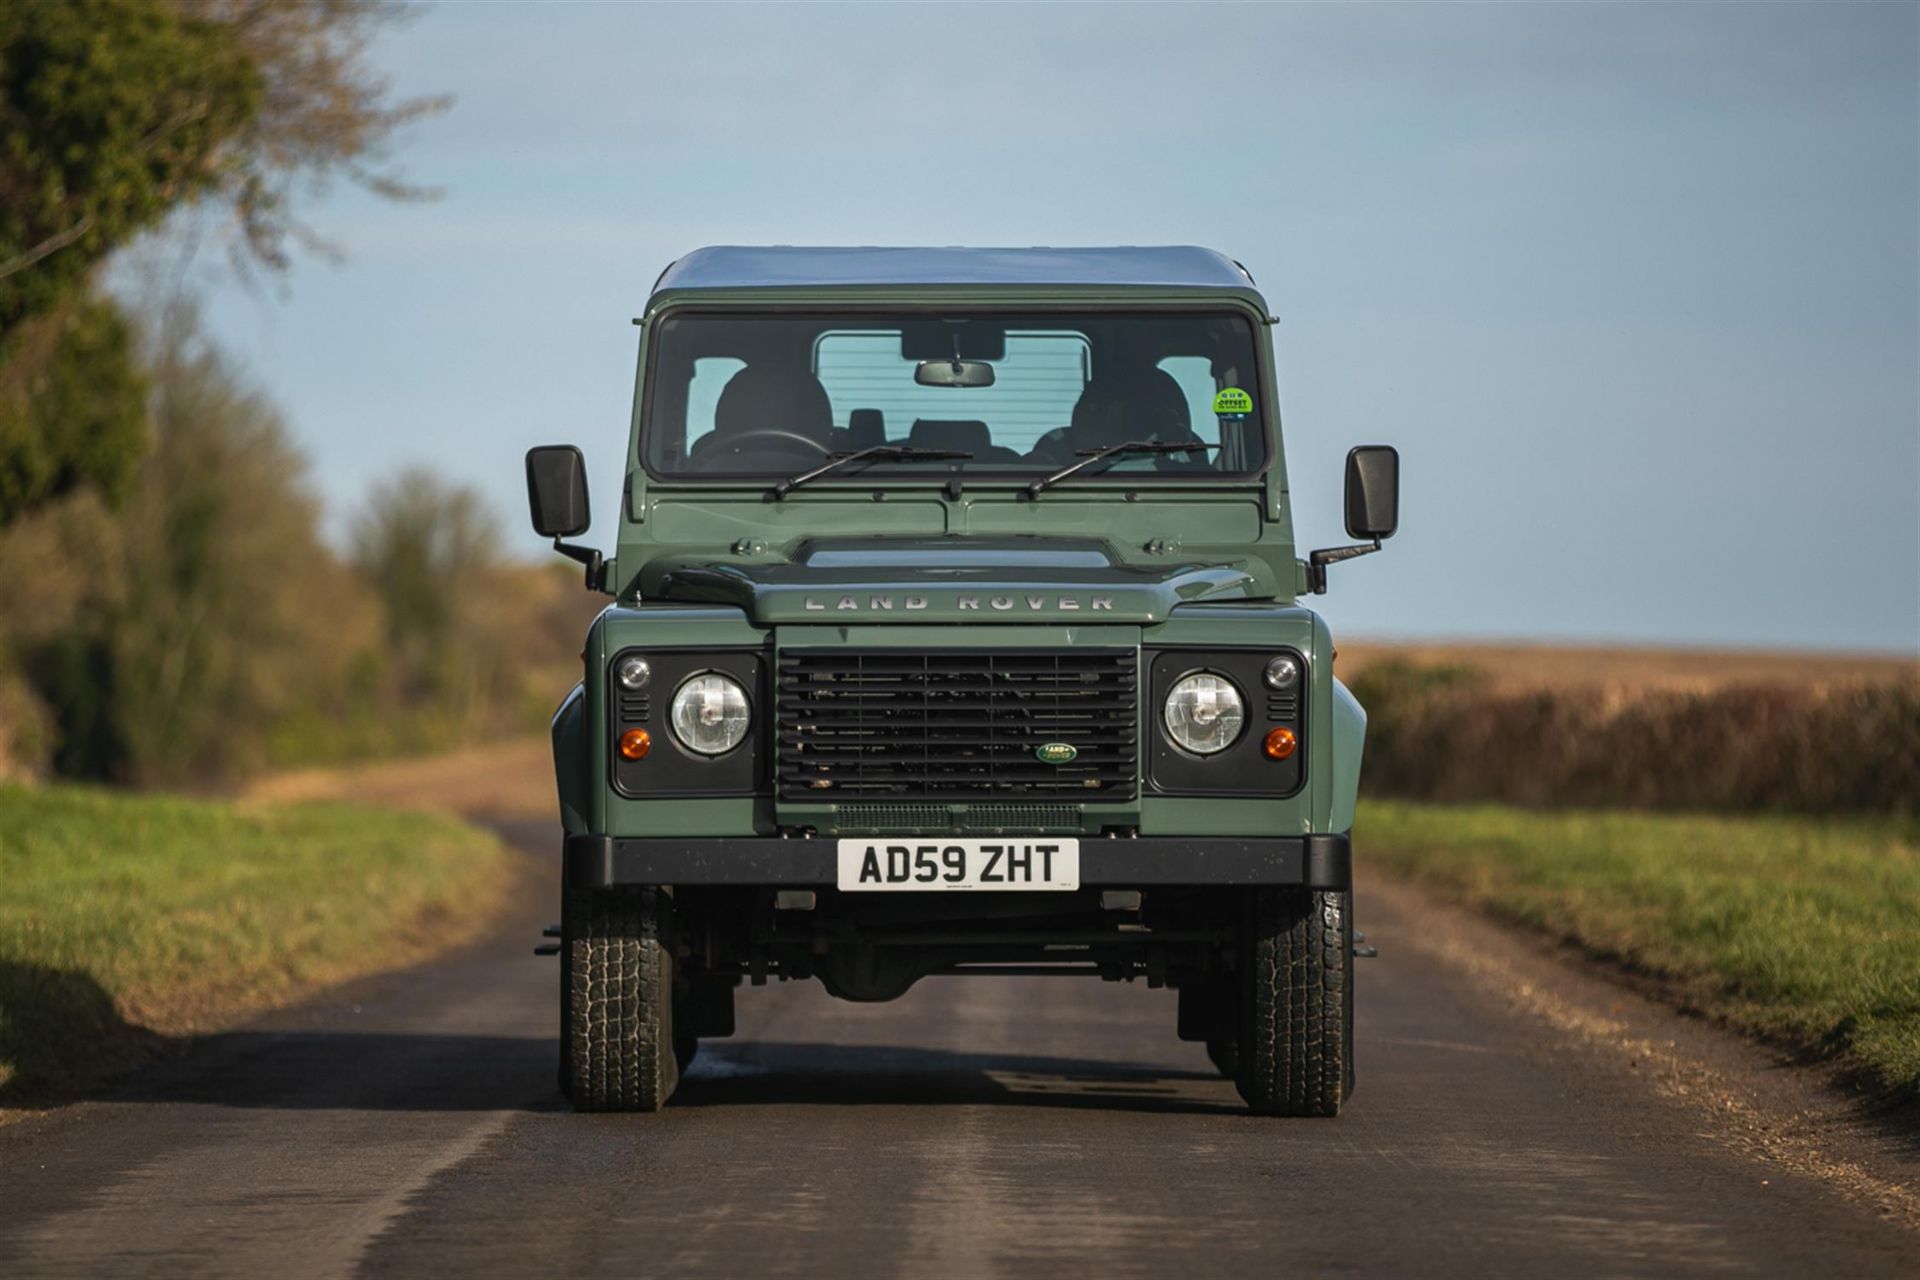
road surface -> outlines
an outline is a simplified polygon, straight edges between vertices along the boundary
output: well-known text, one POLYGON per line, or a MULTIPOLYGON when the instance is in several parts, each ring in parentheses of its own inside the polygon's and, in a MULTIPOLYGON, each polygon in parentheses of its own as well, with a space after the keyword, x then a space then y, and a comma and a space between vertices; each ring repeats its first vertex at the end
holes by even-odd
POLYGON ((1584 977, 1556 994, 1551 959, 1533 958, 1534 978, 1487 966, 1479 925, 1443 946, 1420 900, 1382 885, 1359 899, 1359 920, 1383 955, 1360 966, 1358 1096, 1334 1122, 1249 1118, 1197 1046, 1177 1041, 1170 993, 1076 979, 931 979, 891 1006, 841 1005, 810 984, 741 990, 739 1037, 707 1045, 669 1110, 658 1116, 573 1116, 554 1097, 555 961, 529 954, 552 908, 553 836, 541 825, 511 832, 541 871, 499 935, 430 966, 365 982, 206 1042, 134 1079, 116 1095, 0 1127, 0 1276, 617 1274, 893 1276, 1224 1275, 1916 1275, 1911 1189, 1850 1164, 1847 1133, 1794 1134, 1712 1095, 1718 1075, 1659 1061, 1665 1016, 1622 996, 1597 1015, 1584 977))

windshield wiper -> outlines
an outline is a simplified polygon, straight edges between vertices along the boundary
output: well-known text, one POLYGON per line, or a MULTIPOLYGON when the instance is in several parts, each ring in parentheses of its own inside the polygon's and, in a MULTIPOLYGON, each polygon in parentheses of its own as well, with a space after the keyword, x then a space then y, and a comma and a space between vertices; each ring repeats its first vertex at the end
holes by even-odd
POLYGON ((779 500, 798 487, 858 462, 878 460, 898 461, 911 460, 971 459, 975 455, 965 450, 923 448, 899 445, 877 445, 849 453, 832 455, 829 461, 809 471, 783 479, 774 485, 770 493, 772 499, 779 500))
POLYGON ((1030 499, 1037 498, 1042 491, 1106 459, 1131 454, 1157 454, 1192 453, 1220 447, 1220 445, 1196 441, 1184 442, 1135 441, 1122 443, 1096 449, 1077 450, 1081 460, 1045 477, 1036 480, 1027 486, 1023 493, 1030 499))

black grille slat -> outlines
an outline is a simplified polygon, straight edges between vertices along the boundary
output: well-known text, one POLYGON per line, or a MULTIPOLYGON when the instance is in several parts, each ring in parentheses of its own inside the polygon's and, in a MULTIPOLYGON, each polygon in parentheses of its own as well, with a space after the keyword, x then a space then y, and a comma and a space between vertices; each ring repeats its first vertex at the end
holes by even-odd
POLYGON ((1081 829, 1081 807, 1069 804, 1021 803, 962 805, 877 802, 838 805, 829 827, 836 832, 904 833, 909 832, 944 833, 967 831, 1074 832, 1081 829))
POLYGON ((865 799, 878 800, 1029 796, 1117 802, 1134 796, 1137 767, 1137 659, 1131 650, 990 652, 822 651, 787 651, 778 658, 776 773, 781 797, 791 800, 865 799), (1049 765, 1033 754, 1038 746, 1056 742, 1070 743, 1079 752, 1070 763, 1049 765))
MULTIPOLYGON (((956 768, 977 768, 992 758, 976 752, 948 752, 944 750, 926 750, 916 757, 923 764, 939 764, 956 768)), ((1131 764, 1134 756, 1124 756, 1111 752, 1097 756, 1083 750, 1070 766, 1049 763, 1043 777, 1060 777, 1076 766, 1083 766, 1083 770, 1092 770, 1095 764, 1131 764)), ((802 753, 811 756, 821 756, 830 764, 842 764, 868 756, 877 747, 898 748, 900 743, 871 743, 860 747, 830 748, 826 750, 809 749, 802 753)), ((800 773, 813 767, 803 762, 796 762, 784 770, 800 773)), ((1012 743, 997 743, 984 750, 1014 750, 1012 743)), ((1048 737, 1048 743, 1059 743, 1057 737, 1048 737)), ((1073 773, 1073 777, 1083 777, 1083 773, 1073 773)))

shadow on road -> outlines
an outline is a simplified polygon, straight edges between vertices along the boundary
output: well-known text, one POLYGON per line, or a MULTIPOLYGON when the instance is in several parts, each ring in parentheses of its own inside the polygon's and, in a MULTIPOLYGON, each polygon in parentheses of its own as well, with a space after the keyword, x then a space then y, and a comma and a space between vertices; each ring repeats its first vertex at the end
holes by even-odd
POLYGON ((187 1055, 135 1075, 107 1096, 111 1101, 272 1109, 437 1112, 559 1109, 563 1104, 554 1092, 554 1042, 547 1038, 388 1032, 251 1030, 201 1037, 187 1055))
POLYGON ((0 1069, 0 1109, 41 1109, 74 1101, 117 1073, 166 1049, 167 1037, 126 1021, 105 989, 89 973, 0 960, 0 1069))
POLYGON ((1228 1084, 1212 1072, 1064 1057, 981 1054, 900 1046, 857 1046, 780 1042, 728 1041, 705 1044, 673 1099, 675 1108, 766 1105, 1001 1105, 1193 1114, 1238 1112, 1244 1110, 1228 1084), (1212 1085, 1203 1095, 1194 1085, 1212 1085))
MULTIPOLYGON (((555 1088, 555 1043, 550 1038, 307 1031, 245 1031, 206 1037, 189 1054, 141 1072, 109 1095, 110 1101, 237 1108, 416 1112, 565 1110, 555 1088)), ((673 1109, 777 1105, 866 1106, 1005 1105, 1183 1114, 1236 1112, 1241 1108, 1229 1085, 1209 1072, 1061 1057, 977 1054, 910 1047, 733 1041, 705 1044, 673 1099, 673 1109)))

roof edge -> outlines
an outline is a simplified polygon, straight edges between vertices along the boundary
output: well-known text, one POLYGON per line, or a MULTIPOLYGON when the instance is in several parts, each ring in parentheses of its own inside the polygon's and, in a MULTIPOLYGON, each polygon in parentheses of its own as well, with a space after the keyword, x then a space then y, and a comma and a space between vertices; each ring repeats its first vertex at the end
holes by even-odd
POLYGON ((1061 248, 967 248, 742 246, 720 245, 697 249, 672 262, 658 277, 650 294, 797 289, 952 287, 971 288, 1175 288, 1259 295, 1251 276, 1241 264, 1214 250, 1192 245, 1061 248))

